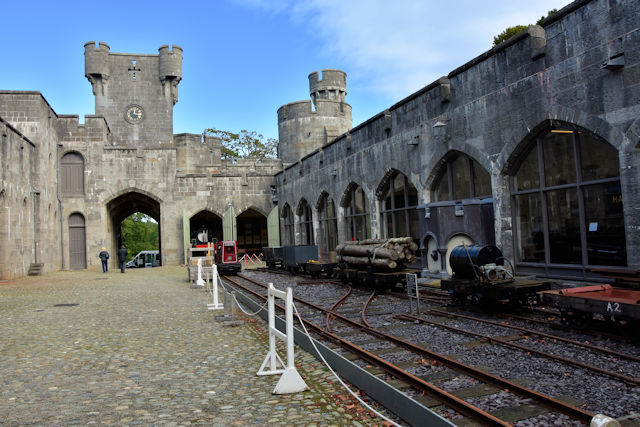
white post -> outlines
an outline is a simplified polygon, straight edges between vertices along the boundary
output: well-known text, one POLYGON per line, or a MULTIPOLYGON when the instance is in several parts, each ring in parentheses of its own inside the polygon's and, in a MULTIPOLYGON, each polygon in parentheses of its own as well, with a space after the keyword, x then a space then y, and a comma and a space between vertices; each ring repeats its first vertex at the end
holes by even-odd
POLYGON ((224 308, 223 304, 219 302, 218 293, 218 278, 217 265, 213 264, 211 268, 212 274, 212 292, 213 304, 207 304, 208 310, 218 310, 224 308))
POLYGON ((202 278, 202 263, 201 265, 202 258, 199 258, 197 264, 198 277, 196 282, 196 286, 201 287, 203 287, 205 283, 203 279, 202 278))
POLYGON ((308 388, 306 384, 295 368, 294 355, 293 312, 293 300, 291 288, 288 287, 286 293, 276 289, 270 282, 268 291, 269 347, 269 351, 257 374, 258 375, 269 375, 283 373, 272 394, 278 394, 295 393, 303 391, 308 388), (286 334, 284 334, 275 327, 275 297, 285 300, 285 308, 286 334), (287 362, 286 367, 282 360, 276 352, 276 336, 287 343, 287 362), (266 364, 269 363, 270 370, 265 371, 266 364))

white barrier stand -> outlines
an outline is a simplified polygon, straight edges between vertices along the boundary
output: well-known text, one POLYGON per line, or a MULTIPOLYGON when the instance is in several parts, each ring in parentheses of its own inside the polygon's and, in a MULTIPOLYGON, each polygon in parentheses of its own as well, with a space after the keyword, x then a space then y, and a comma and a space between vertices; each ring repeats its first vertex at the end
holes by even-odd
POLYGON ((213 300, 211 304, 207 304, 207 308, 210 310, 219 310, 224 308, 223 303, 219 302, 218 293, 218 280, 217 265, 213 264, 211 267, 212 275, 211 287, 212 297, 213 300))
POLYGON ((271 282, 269 283, 268 296, 269 342, 269 352, 256 375, 270 375, 283 373, 274 389, 273 394, 284 394, 301 392, 308 389, 306 384, 295 368, 294 355, 293 314, 293 303, 292 292, 289 286, 285 292, 276 289, 271 282), (275 327, 275 298, 279 298, 285 301, 286 334, 284 334, 275 327), (286 366, 276 352, 276 336, 287 343, 287 362, 286 366), (264 370, 269 364, 269 370, 264 370))
POLYGON ((607 416, 603 414, 598 414, 593 417, 589 427, 619 427, 622 425, 617 420, 607 416))
POLYGON ((196 282, 196 286, 200 287, 204 287, 205 283, 203 279, 202 278, 202 266, 201 262, 202 260, 200 257, 197 262, 197 267, 198 277, 196 282))

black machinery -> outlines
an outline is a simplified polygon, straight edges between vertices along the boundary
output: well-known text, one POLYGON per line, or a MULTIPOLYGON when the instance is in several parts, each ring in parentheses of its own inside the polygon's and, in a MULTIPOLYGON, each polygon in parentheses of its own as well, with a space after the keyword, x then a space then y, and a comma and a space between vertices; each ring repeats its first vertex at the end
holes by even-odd
POLYGON ((550 282, 520 278, 516 278, 513 266, 503 255, 497 247, 490 245, 475 245, 471 246, 461 245, 454 248, 450 254, 449 261, 453 275, 450 279, 441 279, 441 288, 448 291, 456 303, 465 303, 470 298, 473 303, 490 303, 505 300, 518 304, 532 303, 536 297, 536 292, 550 289, 550 282), (510 268, 505 268, 505 262, 509 264, 510 268))

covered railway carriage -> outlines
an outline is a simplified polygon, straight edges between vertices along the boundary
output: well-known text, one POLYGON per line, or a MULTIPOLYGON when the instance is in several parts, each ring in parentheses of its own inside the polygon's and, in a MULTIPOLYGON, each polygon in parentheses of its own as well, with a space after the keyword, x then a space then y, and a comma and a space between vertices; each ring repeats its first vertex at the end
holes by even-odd
POLYGON ((450 254, 449 262, 453 273, 452 278, 441 280, 441 288, 449 292, 456 303, 466 303, 469 299, 474 303, 488 304, 504 300, 521 305, 536 301, 536 292, 550 289, 551 282, 519 278, 515 277, 512 266, 509 270, 504 267, 505 261, 510 264, 497 247, 490 245, 475 245, 471 246, 461 245, 455 247, 450 254))

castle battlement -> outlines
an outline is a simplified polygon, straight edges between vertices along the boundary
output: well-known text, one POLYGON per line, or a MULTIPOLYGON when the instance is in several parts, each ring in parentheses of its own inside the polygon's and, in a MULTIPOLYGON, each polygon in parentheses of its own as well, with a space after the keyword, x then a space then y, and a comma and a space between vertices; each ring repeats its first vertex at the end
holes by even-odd
POLYGON ((299 101, 286 104, 280 107, 277 112, 278 118, 278 122, 294 119, 304 118, 313 116, 318 114, 313 109, 312 102, 308 100, 299 101))
POLYGON ((327 99, 337 101, 344 101, 347 93, 346 74, 344 71, 333 69, 326 69, 322 71, 321 79, 319 73, 316 71, 308 75, 310 95, 314 102, 319 99, 327 99))
POLYGON ((352 109, 350 105, 344 102, 346 95, 346 73, 340 70, 330 69, 324 69, 321 78, 317 71, 309 74, 309 84, 312 101, 305 100, 286 104, 278 109, 279 156, 284 163, 292 163, 319 148, 337 136, 346 132, 352 127, 352 109))

